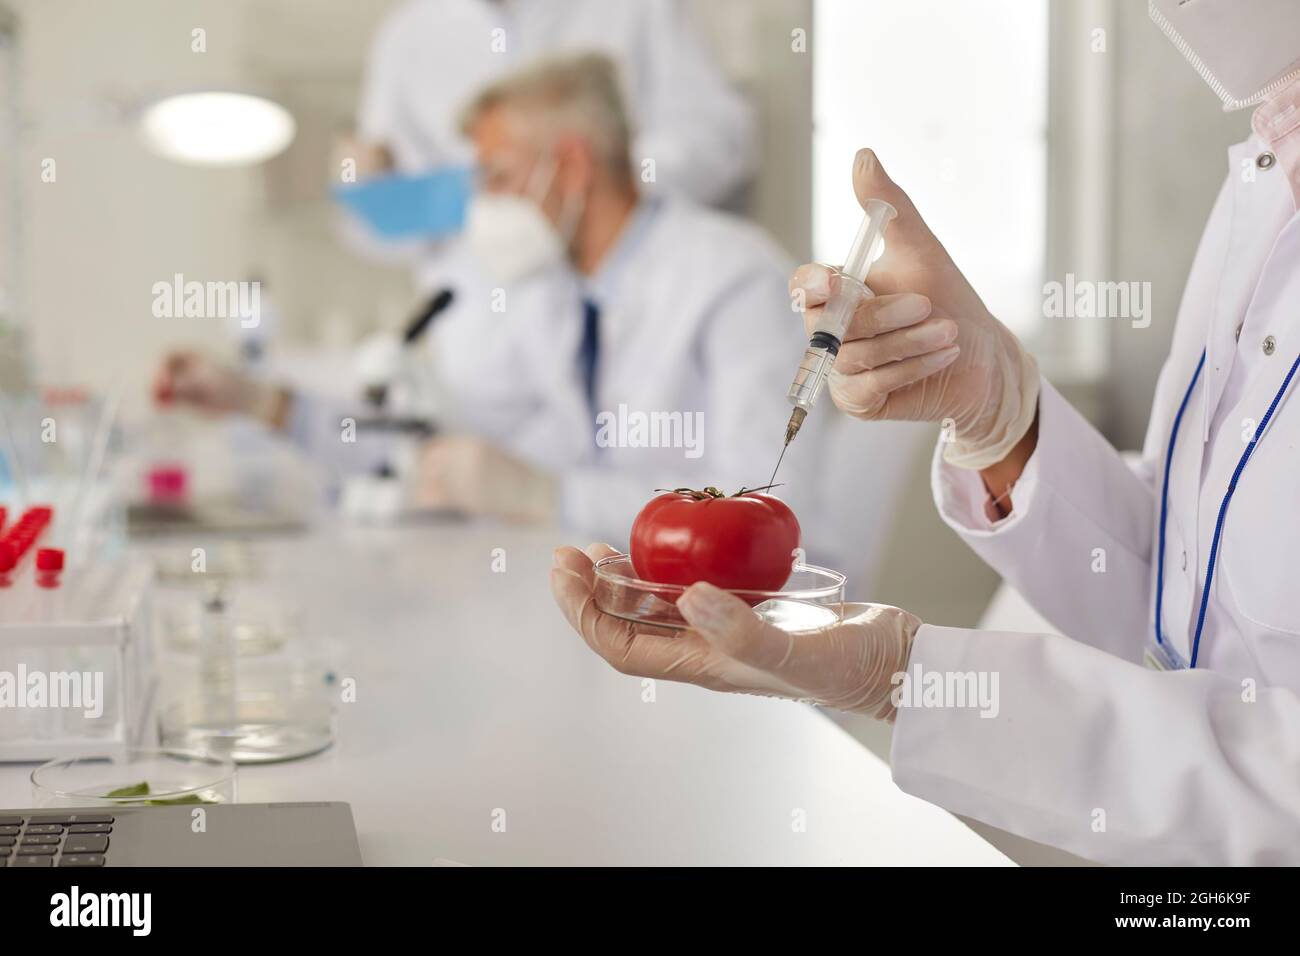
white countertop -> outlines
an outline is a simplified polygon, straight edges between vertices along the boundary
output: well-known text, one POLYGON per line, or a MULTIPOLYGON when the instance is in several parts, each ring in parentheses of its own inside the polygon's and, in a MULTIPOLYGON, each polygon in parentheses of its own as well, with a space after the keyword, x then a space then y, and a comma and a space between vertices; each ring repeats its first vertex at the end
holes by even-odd
MULTIPOLYGON (((1008 859, 947 812, 905 795, 892 784, 886 764, 809 706, 658 682, 648 703, 642 681, 613 671, 573 634, 551 600, 547 578, 558 533, 496 525, 449 523, 401 529, 339 529, 265 543, 287 594, 304 601, 307 631, 344 648, 338 677, 356 679, 356 703, 340 703, 339 738, 330 750, 296 762, 239 768, 240 801, 343 800, 352 805, 363 858, 368 865, 425 865, 448 860, 474 865, 529 864, 1009 864, 1008 859), (492 571, 494 548, 505 549, 506 572, 492 571)), ((29 766, 0 766, 0 807, 30 805, 29 766)))

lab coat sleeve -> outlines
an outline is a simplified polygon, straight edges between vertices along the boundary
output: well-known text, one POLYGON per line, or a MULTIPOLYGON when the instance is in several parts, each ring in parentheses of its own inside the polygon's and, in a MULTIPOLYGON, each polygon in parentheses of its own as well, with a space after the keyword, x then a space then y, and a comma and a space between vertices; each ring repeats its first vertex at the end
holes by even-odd
POLYGON ((1134 468, 1045 380, 1039 398, 1039 434, 1037 447, 1024 474, 1012 492, 1013 512, 1006 519, 992 523, 982 510, 987 494, 978 473, 949 466, 942 458, 942 442, 936 450, 932 476, 935 499, 942 517, 975 551, 1025 597, 1033 607, 1064 634, 1129 661, 1140 662, 1148 629, 1154 510, 1153 478, 1146 467, 1134 468))
POLYGON ((731 87, 685 17, 678 0, 653 0, 649 7, 646 41, 647 47, 638 113, 638 131, 633 148, 635 172, 648 189, 688 197, 702 203, 716 204, 731 198, 754 174, 758 134, 753 109, 744 97, 731 87), (646 181, 644 161, 654 162, 654 180, 646 181))
POLYGON ((1255 688, 1221 674, 1199 670, 1171 672, 1149 670, 1059 636, 967 630, 926 625, 916 635, 909 663, 910 691, 925 685, 924 675, 986 674, 994 708, 916 705, 899 707, 890 758, 895 782, 907 792, 953 811, 1092 860, 1115 864, 1188 865, 1295 865, 1300 863, 1300 699, 1288 688, 1255 688))
POLYGON ((327 485, 335 485, 347 476, 373 472, 386 461, 388 447, 382 436, 370 435, 358 431, 354 425, 358 411, 355 406, 322 395, 310 394, 300 390, 295 392, 284 432, 289 440, 317 465, 327 485))

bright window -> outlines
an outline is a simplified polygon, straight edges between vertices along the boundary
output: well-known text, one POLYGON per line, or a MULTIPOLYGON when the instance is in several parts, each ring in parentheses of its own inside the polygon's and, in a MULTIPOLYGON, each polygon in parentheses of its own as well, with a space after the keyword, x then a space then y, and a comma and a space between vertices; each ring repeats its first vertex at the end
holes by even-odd
POLYGON ((1037 0, 816 0, 814 35, 814 254, 818 260, 835 263, 844 256, 861 216, 851 186, 852 157, 859 147, 871 146, 891 175, 905 190, 995 315, 1027 338, 1041 321, 1046 229, 1047 173, 1048 2, 1037 0))

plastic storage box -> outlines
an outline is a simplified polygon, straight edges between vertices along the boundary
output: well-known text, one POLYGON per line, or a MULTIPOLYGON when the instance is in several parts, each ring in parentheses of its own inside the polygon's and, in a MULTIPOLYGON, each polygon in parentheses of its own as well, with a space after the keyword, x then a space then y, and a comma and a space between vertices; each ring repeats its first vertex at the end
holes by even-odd
POLYGON ((89 750, 110 755, 149 740, 149 716, 156 684, 150 628, 149 592, 153 575, 149 564, 125 559, 93 563, 66 571, 57 598, 39 592, 28 573, 0 593, 0 762, 35 762, 82 754, 89 750))

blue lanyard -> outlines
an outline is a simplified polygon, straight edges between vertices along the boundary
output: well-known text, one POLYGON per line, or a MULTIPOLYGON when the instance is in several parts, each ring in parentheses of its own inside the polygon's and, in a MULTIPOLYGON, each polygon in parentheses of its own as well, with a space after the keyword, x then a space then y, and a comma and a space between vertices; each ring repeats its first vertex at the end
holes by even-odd
MULTIPOLYGON (((1228 507, 1237 487, 1239 478, 1300 365, 1300 356, 1297 356, 1236 466, 1218 511, 1197 618, 1197 622, 1192 645, 1189 668, 1196 666, 1221 535, 1228 507)), ((1157 643, 1163 648, 1162 620, 1165 549, 1169 479, 1175 446, 1182 419, 1206 361, 1204 350, 1174 419, 1165 460, 1160 514, 1155 619, 1155 635, 1157 643)))

